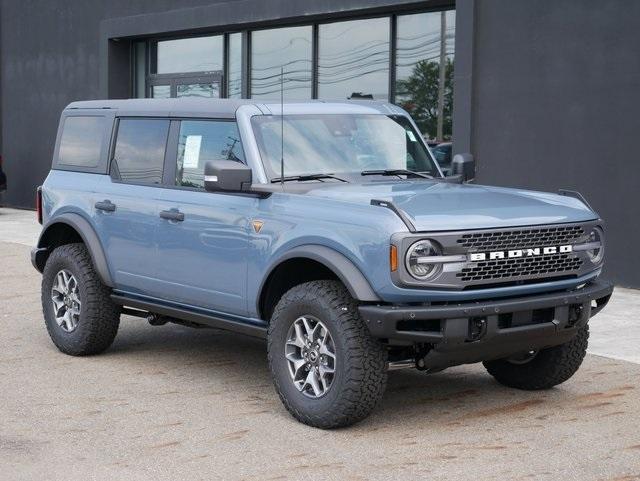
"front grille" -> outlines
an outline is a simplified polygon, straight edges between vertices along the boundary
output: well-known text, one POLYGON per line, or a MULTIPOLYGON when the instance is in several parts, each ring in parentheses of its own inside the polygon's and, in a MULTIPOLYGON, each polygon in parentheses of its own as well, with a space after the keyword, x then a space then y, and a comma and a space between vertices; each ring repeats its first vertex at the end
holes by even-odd
POLYGON ((568 226, 548 227, 502 231, 464 234, 456 242, 471 251, 481 251, 502 250, 510 248, 522 248, 542 246, 554 246, 570 244, 576 241, 585 234, 583 226, 568 226))
POLYGON ((494 280, 508 280, 513 278, 552 275, 560 275, 579 270, 582 265, 583 261, 572 254, 566 253, 537 257, 500 259, 477 262, 471 267, 465 267, 455 276, 464 282, 468 282, 494 280))
MULTIPOLYGON (((583 259, 574 252, 569 252, 527 257, 528 256, 480 261, 466 264, 455 276, 461 283, 470 284, 496 282, 500 283, 527 279, 563 276, 569 276, 577 273, 583 265, 583 259)), ((486 232, 473 232, 462 234, 455 242, 469 252, 506 251, 512 249, 538 248, 552 246, 573 245, 585 237, 585 229, 583 225, 560 225, 539 227, 523 228, 486 232)))

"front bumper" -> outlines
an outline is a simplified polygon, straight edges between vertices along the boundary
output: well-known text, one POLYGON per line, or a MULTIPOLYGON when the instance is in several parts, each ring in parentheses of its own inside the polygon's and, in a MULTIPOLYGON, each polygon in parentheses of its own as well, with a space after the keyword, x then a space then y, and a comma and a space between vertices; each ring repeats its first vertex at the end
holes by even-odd
POLYGON ((362 305, 359 309, 368 326, 373 337, 388 340, 390 344, 408 344, 419 343, 427 345, 432 366, 440 367, 505 357, 522 351, 539 349, 567 342, 596 314, 606 305, 613 291, 612 283, 596 279, 579 289, 490 301, 455 303, 444 303, 415 306, 387 305, 362 305))

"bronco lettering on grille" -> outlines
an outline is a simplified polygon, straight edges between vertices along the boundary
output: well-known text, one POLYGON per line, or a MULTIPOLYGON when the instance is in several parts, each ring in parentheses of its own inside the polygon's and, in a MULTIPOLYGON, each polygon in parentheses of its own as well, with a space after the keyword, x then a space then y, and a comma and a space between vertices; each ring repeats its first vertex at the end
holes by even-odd
POLYGON ((479 252, 469 253, 469 261, 475 262, 489 260, 513 258, 530 257, 540 256, 561 253, 568 253, 572 252, 572 245, 563 245, 559 246, 551 246, 532 248, 507 250, 501 251, 479 252))

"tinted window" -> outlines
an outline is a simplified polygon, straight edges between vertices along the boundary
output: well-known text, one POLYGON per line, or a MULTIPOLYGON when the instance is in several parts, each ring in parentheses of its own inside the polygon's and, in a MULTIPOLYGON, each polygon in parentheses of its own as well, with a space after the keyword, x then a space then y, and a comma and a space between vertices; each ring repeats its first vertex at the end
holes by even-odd
POLYGON ((91 168, 97 167, 100 161, 100 157, 104 136, 105 118, 96 116, 76 116, 72 117, 67 117, 65 121, 61 138, 58 157, 58 163, 64 165, 91 168))
POLYGON ((112 175, 123 180, 137 183, 158 184, 162 182, 163 166, 169 126, 169 120, 145 119, 121 119, 118 128, 118 132, 112 167, 112 175))
POLYGON ((312 26, 300 26, 302 27, 281 28, 256 31, 252 32, 251 81, 251 98, 280 98, 281 92, 281 74, 283 75, 282 86, 285 98, 294 100, 311 99, 312 93, 312 26))
POLYGON ((207 161, 216 160, 230 160, 244 162, 244 155, 236 123, 232 121, 182 121, 180 131, 176 175, 176 185, 189 187, 204 188, 204 166, 207 161))
POLYGON ((353 98, 363 98, 388 100, 389 86, 389 53, 390 37, 389 18, 379 18, 323 24, 319 26, 318 98, 342 99, 353 98))

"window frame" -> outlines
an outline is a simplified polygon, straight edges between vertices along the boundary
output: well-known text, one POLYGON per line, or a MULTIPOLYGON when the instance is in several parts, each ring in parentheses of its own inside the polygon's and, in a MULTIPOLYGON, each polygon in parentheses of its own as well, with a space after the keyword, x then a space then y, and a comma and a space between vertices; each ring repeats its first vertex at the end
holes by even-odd
POLYGON ((115 117, 108 152, 107 173, 113 183, 142 186, 147 187, 164 187, 166 180, 166 174, 167 156, 170 151, 170 146, 173 120, 169 117, 155 116, 131 115, 114 115, 115 117), (169 122, 169 127, 167 131, 167 137, 165 143, 165 151, 162 166, 163 171, 162 175, 161 182, 156 184, 126 180, 122 179, 120 175, 114 176, 112 170, 112 165, 115 158, 115 152, 121 120, 163 120, 169 122))
POLYGON ((54 149, 54 153, 52 165, 52 169, 75 172, 101 174, 108 174, 110 161, 109 157, 110 149, 110 141, 114 126, 115 118, 115 111, 110 111, 106 109, 76 109, 72 110, 65 110, 61 115, 58 127, 54 149), (98 163, 95 167, 85 167, 74 165, 65 164, 60 162, 59 153, 62 137, 66 120, 71 117, 100 117, 104 119, 104 123, 102 141, 98 163))

